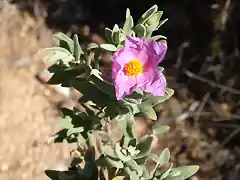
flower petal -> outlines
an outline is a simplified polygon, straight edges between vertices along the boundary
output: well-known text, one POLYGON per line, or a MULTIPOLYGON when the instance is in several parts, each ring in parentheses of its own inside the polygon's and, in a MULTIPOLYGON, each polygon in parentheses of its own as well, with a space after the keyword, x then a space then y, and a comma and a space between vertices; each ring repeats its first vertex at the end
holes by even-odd
POLYGON ((117 100, 119 100, 128 95, 132 94, 136 86, 137 82, 135 77, 133 77, 125 76, 123 72, 120 72, 116 77, 114 85, 115 85, 116 95, 117 100))
POLYGON ((152 40, 148 40, 146 44, 146 46, 149 52, 150 52, 156 55, 157 56, 157 60, 159 64, 163 59, 167 51, 167 44, 160 41, 158 42, 152 40))
POLYGON ((147 79, 144 79, 146 83, 141 83, 143 84, 140 88, 145 91, 150 93, 155 96, 164 96, 167 84, 166 79, 162 73, 158 71, 153 71, 145 73, 144 73, 143 77, 144 77, 147 79), (148 77, 148 80, 147 78, 145 77, 148 77))

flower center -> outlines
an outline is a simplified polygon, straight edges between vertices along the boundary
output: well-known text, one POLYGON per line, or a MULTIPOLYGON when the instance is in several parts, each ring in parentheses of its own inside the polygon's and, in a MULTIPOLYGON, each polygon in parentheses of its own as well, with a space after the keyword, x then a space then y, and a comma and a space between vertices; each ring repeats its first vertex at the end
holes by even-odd
POLYGON ((143 65, 139 60, 135 59, 132 60, 125 65, 124 70, 127 76, 135 76, 140 75, 143 71, 143 65))

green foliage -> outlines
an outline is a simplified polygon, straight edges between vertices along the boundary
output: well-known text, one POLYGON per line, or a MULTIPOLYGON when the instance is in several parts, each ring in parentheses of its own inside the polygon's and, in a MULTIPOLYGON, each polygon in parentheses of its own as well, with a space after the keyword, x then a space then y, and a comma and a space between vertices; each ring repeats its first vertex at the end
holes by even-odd
MULTIPOLYGON (((108 28, 105 29, 107 44, 101 44, 91 43, 84 49, 80 47, 78 36, 74 34, 73 39, 62 33, 56 33, 54 36, 55 47, 43 49, 46 52, 54 53, 48 60, 56 63, 48 69, 53 75, 47 83, 54 85, 59 84, 64 87, 71 87, 78 91, 81 95, 78 101, 85 109, 81 111, 76 108, 70 109, 62 108, 62 118, 50 124, 53 125, 58 125, 63 128, 48 140, 57 143, 61 142, 76 143, 79 156, 75 157, 68 170, 63 172, 50 170, 46 170, 46 175, 53 180, 81 180, 108 179, 153 180, 180 180, 188 178, 197 172, 198 166, 190 166, 174 167, 170 162, 170 151, 166 148, 158 155, 152 153, 152 149, 153 137, 160 136, 169 131, 170 127, 156 124, 153 126, 152 133, 147 135, 141 139, 137 139, 135 132, 135 117, 140 116, 148 118, 153 120, 157 120, 157 116, 154 110, 154 106, 165 101, 171 97, 174 93, 173 89, 167 88, 164 96, 154 96, 140 89, 136 89, 133 93, 122 100, 117 101, 115 96, 116 92, 113 83, 103 79, 99 64, 101 51, 107 51, 111 54, 124 46, 125 36, 135 36, 154 40, 167 39, 163 35, 157 35, 152 37, 152 33, 162 26, 168 19, 161 20, 163 12, 158 10, 158 6, 154 5, 144 13, 135 25, 129 9, 126 10, 126 19, 122 28, 115 24, 112 30, 108 28), (121 135, 118 140, 112 140, 116 129, 121 135), (90 52, 94 52, 94 61, 92 65, 89 57, 90 52), (170 164, 169 168, 164 170, 160 168, 167 164, 170 164), (154 167, 149 168, 149 162, 154 162, 154 167), (111 122, 116 122, 114 127, 111 126, 111 122), (84 169, 79 165, 84 162, 84 169)), ((163 71, 164 67, 158 67, 159 71, 163 71)))

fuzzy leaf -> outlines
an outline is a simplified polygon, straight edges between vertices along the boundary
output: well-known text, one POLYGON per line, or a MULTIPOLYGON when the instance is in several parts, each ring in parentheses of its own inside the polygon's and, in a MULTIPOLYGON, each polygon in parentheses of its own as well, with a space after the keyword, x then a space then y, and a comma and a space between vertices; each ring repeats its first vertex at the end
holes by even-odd
POLYGON ((124 176, 117 176, 112 179, 113 180, 123 180, 124 178, 124 176))
POLYGON ((185 179, 189 178, 190 177, 196 173, 199 169, 199 166, 195 165, 189 165, 187 166, 183 166, 175 168, 172 168, 172 171, 178 171, 180 172, 182 177, 185 179))
POLYGON ((151 25, 155 26, 155 31, 157 26, 158 26, 159 22, 159 21, 163 13, 163 11, 158 11, 154 13, 146 22, 147 24, 151 26, 151 25))
POLYGON ((80 59, 81 54, 85 54, 84 53, 81 48, 79 43, 78 36, 75 34, 73 38, 74 42, 74 56, 76 61, 79 61, 80 59))
POLYGON ((147 31, 144 25, 140 24, 137 24, 134 29, 135 33, 136 33, 137 37, 145 37, 147 32, 147 31))
POLYGON ((45 48, 40 51, 47 52, 56 53, 58 51, 65 53, 69 55, 71 54, 67 49, 60 47, 53 47, 49 48, 45 48))
POLYGON ((131 156, 127 155, 125 155, 121 152, 122 148, 121 148, 119 143, 116 143, 115 146, 114 150, 117 156, 121 161, 125 162, 131 160, 131 156))
POLYGON ((124 167, 123 163, 120 161, 118 160, 120 159, 111 158, 107 156, 101 155, 99 159, 97 161, 96 159, 96 164, 100 166, 107 167, 114 167, 120 169, 124 167))
POLYGON ((131 29, 133 28, 134 24, 132 16, 130 15, 130 11, 128 8, 126 11, 126 19, 123 27, 123 31, 124 31, 126 35, 131 35, 131 29))
POLYGON ((84 131, 84 128, 82 127, 75 127, 77 128, 72 128, 68 130, 67 135, 70 136, 72 134, 76 133, 80 133, 84 131))
POLYGON ((126 162, 127 167, 129 167, 132 171, 132 172, 136 171, 138 176, 142 176, 143 172, 143 168, 136 163, 136 161, 132 160, 130 160, 126 162))
POLYGON ((73 87, 77 90, 82 94, 82 97, 80 99, 81 102, 86 102, 91 101, 95 104, 100 107, 105 107, 110 100, 111 103, 111 98, 106 94, 99 90, 93 83, 89 82, 82 82, 78 80, 72 80, 71 83, 72 87, 73 87))
POLYGON ((131 139, 135 137, 133 130, 134 117, 131 113, 127 113, 127 114, 120 115, 115 118, 117 122, 119 127, 123 132, 124 136, 126 136, 130 138, 131 139))
POLYGON ((63 127, 64 128, 69 129, 73 128, 72 121, 71 117, 69 116, 64 117, 66 118, 62 118, 56 121, 49 123, 50 126, 58 125, 63 127))
POLYGON ((155 5, 153 6, 146 11, 141 17, 138 23, 141 24, 148 20, 158 9, 158 7, 159 6, 155 5))
POLYGON ((155 111, 154 110, 150 105, 145 105, 144 103, 139 105, 138 106, 139 109, 141 114, 145 117, 153 120, 157 120, 157 116, 155 111))
POLYGON ((168 21, 168 19, 163 19, 165 20, 160 21, 157 27, 155 28, 158 29, 159 29, 164 23, 168 21))
POLYGON ((158 135, 160 135, 165 133, 169 131, 170 127, 169 126, 159 125, 155 125, 153 128, 153 134, 158 135))
POLYGON ((165 39, 166 40, 168 38, 162 35, 155 35, 157 36, 153 36, 149 38, 149 39, 157 41, 157 40, 161 39, 165 39))
POLYGON ((152 160, 156 162, 155 168, 150 172, 150 178, 153 178, 154 175, 158 167, 159 167, 168 162, 170 158, 170 152, 168 148, 165 148, 158 157, 156 155, 152 154, 150 157, 152 160))
POLYGON ((165 179, 169 174, 172 168, 172 163, 171 165, 165 172, 161 174, 160 179, 161 180, 165 179))
POLYGON ((112 35, 113 31, 111 29, 107 28, 105 28, 105 36, 108 43, 113 43, 112 35))
POLYGON ((113 97, 115 97, 115 90, 113 85, 107 82, 100 79, 97 75, 93 74, 90 76, 90 80, 95 84, 98 89, 107 94, 113 97))
POLYGON ((149 136, 151 137, 147 137, 146 139, 142 140, 137 144, 136 149, 141 151, 140 152, 140 154, 139 152, 136 156, 136 159, 142 158, 146 156, 150 153, 151 149, 151 148, 153 137, 149 136))
POLYGON ((89 50, 94 49, 99 47, 98 44, 94 43, 89 43, 87 49, 89 50))
POLYGON ((117 24, 115 24, 113 30, 112 35, 112 39, 114 43, 114 44, 118 45, 120 42, 120 30, 117 24))
POLYGON ((59 32, 53 35, 54 40, 57 45, 58 46, 64 48, 65 48, 71 52, 73 55, 74 51, 74 41, 66 35, 63 33, 59 32))
POLYGON ((115 45, 111 44, 101 44, 100 47, 105 50, 112 52, 114 52, 118 49, 117 48, 115 45))
POLYGON ((167 88, 164 96, 152 96, 152 95, 142 103, 145 104, 145 103, 152 106, 152 107, 167 100, 168 99, 174 94, 174 90, 169 88, 167 88))

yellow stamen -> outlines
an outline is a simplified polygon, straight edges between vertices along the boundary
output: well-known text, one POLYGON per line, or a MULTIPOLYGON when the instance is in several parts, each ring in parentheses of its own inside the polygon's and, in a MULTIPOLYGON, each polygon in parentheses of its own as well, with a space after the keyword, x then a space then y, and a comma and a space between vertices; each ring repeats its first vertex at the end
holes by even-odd
POLYGON ((124 70, 127 76, 135 76, 140 75, 143 71, 143 65, 139 60, 135 59, 132 60, 125 65, 124 70))

